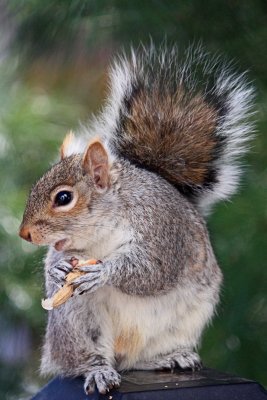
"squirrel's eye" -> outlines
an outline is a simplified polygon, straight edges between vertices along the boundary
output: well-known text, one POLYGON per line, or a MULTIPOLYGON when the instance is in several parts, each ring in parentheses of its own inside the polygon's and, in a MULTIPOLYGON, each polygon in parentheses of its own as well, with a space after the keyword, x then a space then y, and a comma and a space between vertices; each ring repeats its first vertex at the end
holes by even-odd
POLYGON ((69 191, 63 190, 65 191, 60 191, 55 197, 54 201, 54 205, 58 207, 67 205, 72 201, 73 197, 73 193, 69 191))

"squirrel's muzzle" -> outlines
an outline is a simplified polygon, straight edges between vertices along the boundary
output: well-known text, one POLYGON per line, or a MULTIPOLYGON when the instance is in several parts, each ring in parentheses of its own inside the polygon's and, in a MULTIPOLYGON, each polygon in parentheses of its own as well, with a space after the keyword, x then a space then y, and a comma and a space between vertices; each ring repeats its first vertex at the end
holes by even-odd
POLYGON ((25 240, 29 242, 32 242, 32 238, 31 233, 29 227, 25 226, 22 226, 19 231, 19 233, 20 237, 21 237, 25 240))

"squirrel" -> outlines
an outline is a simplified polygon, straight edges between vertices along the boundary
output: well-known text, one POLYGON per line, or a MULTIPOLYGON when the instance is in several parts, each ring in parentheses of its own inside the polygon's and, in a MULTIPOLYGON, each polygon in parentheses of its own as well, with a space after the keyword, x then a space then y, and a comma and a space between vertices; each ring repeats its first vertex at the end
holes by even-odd
POLYGON ((117 58, 110 69, 110 93, 102 111, 77 135, 67 134, 60 149, 60 160, 47 171, 31 189, 20 228, 20 236, 29 242, 49 247, 45 262, 46 295, 51 297, 65 281, 66 276, 72 268, 70 259, 100 259, 101 263, 80 268, 86 274, 76 279, 73 297, 65 304, 49 312, 40 370, 44 374, 59 374, 63 376, 83 376, 85 392, 92 393, 96 387, 101 394, 121 385, 120 371, 132 369, 200 369, 202 364, 197 352, 203 330, 211 319, 218 304, 222 275, 213 252, 204 218, 218 200, 227 199, 237 188, 241 171, 239 159, 246 149, 253 126, 250 121, 254 92, 245 75, 233 72, 232 66, 206 53, 199 47, 179 53, 176 47, 157 49, 153 46, 141 47, 117 58))

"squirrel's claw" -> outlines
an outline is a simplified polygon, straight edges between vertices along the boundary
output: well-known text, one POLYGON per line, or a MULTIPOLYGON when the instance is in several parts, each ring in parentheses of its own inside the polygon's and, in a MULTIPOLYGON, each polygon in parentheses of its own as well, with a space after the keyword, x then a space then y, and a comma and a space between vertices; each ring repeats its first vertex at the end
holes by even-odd
POLYGON ((98 367, 94 367, 91 372, 89 372, 86 376, 84 387, 86 394, 93 393, 96 384, 98 389, 99 393, 104 394, 108 392, 111 388, 120 386, 121 378, 117 371, 111 367, 107 366, 100 366, 98 367))
POLYGON ((109 275, 108 270, 104 264, 98 264, 94 265, 84 266, 78 269, 86 274, 74 280, 72 283, 75 289, 74 291, 74 295, 79 295, 88 292, 92 293, 99 288, 104 286, 107 283, 109 275))
POLYGON ((50 277, 54 282, 57 286, 61 287, 65 282, 66 275, 73 270, 73 267, 69 262, 61 260, 62 261, 60 261, 53 265, 49 268, 48 273, 50 277))
POLYGON ((88 264, 90 265, 83 265, 83 266, 78 268, 80 271, 88 273, 94 273, 94 272, 98 273, 99 271, 103 271, 103 267, 104 268, 102 263, 98 264, 92 265, 88 264))

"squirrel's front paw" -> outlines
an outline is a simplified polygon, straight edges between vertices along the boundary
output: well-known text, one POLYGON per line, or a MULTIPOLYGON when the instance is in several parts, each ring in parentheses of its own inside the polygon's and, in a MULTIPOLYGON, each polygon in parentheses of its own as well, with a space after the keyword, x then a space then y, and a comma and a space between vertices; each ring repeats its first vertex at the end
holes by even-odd
POLYGON ((111 367, 107 366, 101 366, 97 367, 93 367, 89 373, 85 375, 85 379, 84 388, 86 395, 94 392, 96 385, 99 393, 104 394, 114 387, 116 388, 120 386, 121 378, 117 371, 111 367))
POLYGON ((86 273, 84 275, 74 280, 72 283, 75 288, 74 295, 79 295, 88 292, 92 293, 99 288, 104 286, 108 282, 109 274, 109 269, 107 264, 99 262, 98 264, 79 267, 79 270, 86 273))
POLYGON ((61 287, 65 282, 66 275, 73 270, 73 267, 72 260, 61 260, 49 267, 48 273, 53 282, 59 287, 61 287))

